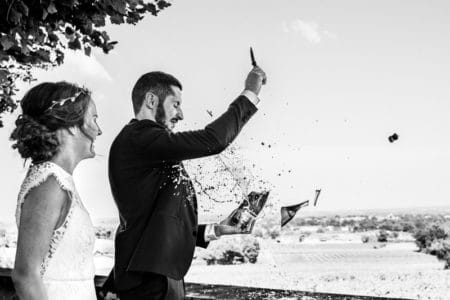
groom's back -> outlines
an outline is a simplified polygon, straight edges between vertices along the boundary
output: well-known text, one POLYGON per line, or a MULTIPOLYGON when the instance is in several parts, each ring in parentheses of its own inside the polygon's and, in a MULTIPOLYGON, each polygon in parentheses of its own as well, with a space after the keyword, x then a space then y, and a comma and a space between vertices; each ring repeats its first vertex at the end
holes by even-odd
POLYGON ((114 279, 117 290, 125 290, 139 285, 142 279, 141 272, 148 272, 157 273, 178 280, 182 279, 186 273, 191 263, 197 238, 197 217, 195 193, 192 184, 181 162, 176 160, 162 158, 167 156, 166 150, 170 146, 167 141, 161 141, 161 137, 167 134, 166 128, 150 120, 133 120, 124 127, 114 141, 111 147, 109 161, 109 176, 112 193, 120 215, 120 224, 116 233, 115 244, 115 260, 114 279))
POLYGON ((146 227, 147 221, 153 210, 155 202, 156 194, 162 178, 162 165, 151 161, 147 156, 136 147, 134 140, 136 131, 143 130, 152 130, 151 125, 146 122, 133 120, 125 126, 116 138, 111 146, 109 160, 109 178, 112 194, 119 211, 120 217, 120 225, 116 232, 115 249, 115 278, 116 288, 121 289, 125 289, 136 284, 136 280, 140 277, 133 278, 132 273, 124 271, 128 268, 129 262, 146 227))

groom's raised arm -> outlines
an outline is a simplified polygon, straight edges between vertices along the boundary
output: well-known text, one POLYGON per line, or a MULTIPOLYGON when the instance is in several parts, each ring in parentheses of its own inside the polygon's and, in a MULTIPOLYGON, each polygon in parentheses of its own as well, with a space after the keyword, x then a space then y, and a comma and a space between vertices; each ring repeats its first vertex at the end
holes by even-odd
POLYGON ((178 161, 202 157, 219 153, 225 149, 236 137, 243 127, 257 110, 256 104, 259 100, 254 92, 244 91, 236 100, 232 102, 226 112, 209 124, 202 130, 173 133, 167 130, 162 126, 154 122, 140 125, 132 133, 134 136, 132 140, 139 149, 147 154, 150 160, 161 161, 178 161))

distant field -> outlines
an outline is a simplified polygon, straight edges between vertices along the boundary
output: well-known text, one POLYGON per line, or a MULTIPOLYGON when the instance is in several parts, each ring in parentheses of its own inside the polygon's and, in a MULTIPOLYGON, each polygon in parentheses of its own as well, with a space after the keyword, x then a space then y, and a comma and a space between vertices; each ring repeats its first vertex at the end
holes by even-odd
POLYGON ((321 243, 315 244, 304 244, 292 245, 278 244, 268 245, 265 243, 265 254, 272 257, 277 264, 285 265, 296 264, 307 266, 313 264, 316 269, 320 264, 320 269, 326 270, 333 269, 347 269, 354 270, 360 268, 367 270, 369 268, 376 269, 397 268, 401 266, 402 269, 409 268, 417 269, 417 267, 429 268, 431 266, 435 266, 442 267, 442 263, 438 262, 435 257, 414 251, 416 248, 414 243, 409 243, 389 244, 385 247, 377 249, 373 248, 379 245, 378 243, 368 244, 321 243))
POLYGON ((192 282, 249 286, 323 292, 379 296, 402 297, 416 299, 449 299, 450 291, 450 271, 443 270, 443 265, 435 257, 415 252, 415 243, 394 243, 378 249, 373 248, 379 244, 345 243, 335 243, 331 242, 304 244, 270 240, 262 240, 261 251, 257 264, 252 264, 225 266, 207 266, 196 260, 185 280, 192 282))

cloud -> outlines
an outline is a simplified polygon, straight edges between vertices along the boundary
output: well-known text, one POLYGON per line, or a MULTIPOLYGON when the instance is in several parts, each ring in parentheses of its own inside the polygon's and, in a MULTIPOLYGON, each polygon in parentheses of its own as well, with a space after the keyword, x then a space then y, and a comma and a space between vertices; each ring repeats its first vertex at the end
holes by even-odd
POLYGON ((326 30, 321 29, 319 24, 313 21, 304 21, 300 19, 296 19, 296 20, 288 22, 283 22, 282 25, 283 31, 287 33, 293 32, 297 32, 301 34, 308 42, 315 43, 319 43, 325 38, 336 39, 337 35, 326 30))
POLYGON ((75 52, 70 50, 65 52, 65 58, 64 63, 68 68, 72 69, 77 69, 80 75, 87 78, 91 79, 101 80, 112 81, 112 77, 102 64, 98 61, 94 54, 89 57, 85 55, 80 51, 75 52))
POLYGON ((86 56, 82 51, 76 51, 68 50, 63 53, 65 53, 64 63, 60 66, 54 67, 47 70, 43 69, 35 69, 33 75, 38 80, 34 84, 47 81, 53 82, 62 80, 75 83, 91 88, 94 86, 101 84, 110 84, 114 79, 107 70, 96 57, 93 52, 90 57, 86 56))

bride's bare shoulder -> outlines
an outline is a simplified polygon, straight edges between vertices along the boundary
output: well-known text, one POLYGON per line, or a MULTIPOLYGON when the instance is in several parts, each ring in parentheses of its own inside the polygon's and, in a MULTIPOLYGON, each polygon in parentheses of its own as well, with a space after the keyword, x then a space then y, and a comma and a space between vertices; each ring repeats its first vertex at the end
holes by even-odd
POLYGON ((57 179, 53 176, 48 176, 42 183, 29 190, 22 204, 21 211, 20 223, 25 226, 24 222, 31 223, 40 227, 44 225, 46 227, 49 226, 52 230, 58 227, 58 225, 64 217, 64 215, 70 205, 70 198, 66 191, 61 186, 57 179), (46 226, 42 223, 50 223, 46 226))

